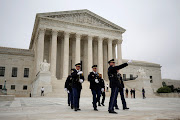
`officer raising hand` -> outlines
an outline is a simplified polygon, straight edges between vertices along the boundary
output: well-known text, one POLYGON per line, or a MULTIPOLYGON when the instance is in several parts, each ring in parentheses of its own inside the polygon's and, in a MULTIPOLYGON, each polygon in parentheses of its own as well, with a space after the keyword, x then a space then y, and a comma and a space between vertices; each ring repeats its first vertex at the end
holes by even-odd
POLYGON ((127 66, 128 66, 129 63, 133 63, 132 62, 130 59, 127 63, 120 64, 122 65, 115 66, 115 62, 114 59, 110 59, 112 60, 108 61, 109 65, 108 72, 109 83, 110 81, 111 94, 109 103, 109 107, 108 109, 109 113, 113 113, 116 114, 118 113, 114 111, 115 103, 116 102, 119 89, 121 86, 120 82, 117 77, 117 70, 121 69, 127 66))

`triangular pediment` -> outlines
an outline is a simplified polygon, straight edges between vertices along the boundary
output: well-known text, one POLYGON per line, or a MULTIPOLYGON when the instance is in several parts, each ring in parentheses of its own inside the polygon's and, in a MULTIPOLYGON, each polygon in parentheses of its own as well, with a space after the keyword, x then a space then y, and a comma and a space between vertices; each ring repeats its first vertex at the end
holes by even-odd
POLYGON ((75 10, 71 11, 64 11, 60 12, 44 13, 40 13, 39 15, 40 17, 44 17, 58 20, 68 22, 80 24, 84 25, 88 25, 98 27, 110 29, 119 30, 123 33, 124 31, 125 33, 125 29, 121 28, 120 26, 116 25, 113 23, 103 18, 88 10, 75 10))

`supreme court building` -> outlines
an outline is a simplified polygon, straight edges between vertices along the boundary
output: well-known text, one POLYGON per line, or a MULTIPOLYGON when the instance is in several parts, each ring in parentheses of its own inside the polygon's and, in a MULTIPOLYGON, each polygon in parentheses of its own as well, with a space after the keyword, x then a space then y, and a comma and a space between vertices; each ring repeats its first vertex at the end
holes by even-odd
MULTIPOLYGON (((102 74, 105 81, 108 83, 108 78, 107 74, 108 66, 108 60, 114 58, 117 64, 121 64, 127 61, 127 60, 122 59, 121 45, 123 40, 122 35, 125 31, 125 29, 95 14, 88 10, 75 10, 71 11, 67 11, 46 13, 38 13, 36 16, 30 44, 29 49, 20 49, 14 48, 0 47, 0 88, 2 89, 5 79, 7 82, 7 86, 8 94, 14 94, 17 96, 29 96, 30 93, 38 96, 40 88, 44 85, 47 96, 54 96, 59 93, 63 89, 65 80, 76 63, 82 63, 82 70, 86 80, 89 73, 92 69, 92 65, 97 64, 98 66, 98 72, 102 74), (43 64, 47 69, 42 68, 43 64)), ((148 78, 150 87, 155 90, 161 86, 161 66, 158 64, 146 62, 138 61, 133 61, 133 63, 126 68, 121 71, 123 75, 124 80, 132 80, 136 79, 138 74, 137 72, 140 68, 143 69, 149 79, 148 78)), ((84 83, 84 89, 89 88, 88 83, 84 83)), ((126 87, 132 88, 131 83, 127 81, 128 82, 126 87)))

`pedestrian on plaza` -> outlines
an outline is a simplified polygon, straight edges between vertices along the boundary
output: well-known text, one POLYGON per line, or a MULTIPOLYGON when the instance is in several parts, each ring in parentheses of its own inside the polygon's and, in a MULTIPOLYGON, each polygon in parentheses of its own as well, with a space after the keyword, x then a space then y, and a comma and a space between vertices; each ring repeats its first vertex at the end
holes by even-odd
POLYGON ((44 87, 42 87, 41 90, 41 96, 44 96, 44 87))

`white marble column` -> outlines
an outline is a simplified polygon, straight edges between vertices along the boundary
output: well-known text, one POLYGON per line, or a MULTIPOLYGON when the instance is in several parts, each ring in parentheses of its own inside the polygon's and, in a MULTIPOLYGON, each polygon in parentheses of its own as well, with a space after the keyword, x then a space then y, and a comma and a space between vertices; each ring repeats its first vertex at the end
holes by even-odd
POLYGON ((36 75, 40 70, 40 63, 43 62, 44 52, 44 41, 45 33, 45 29, 41 28, 39 28, 39 31, 37 39, 37 55, 36 59, 37 63, 36 61, 36 69, 37 67, 36 71, 36 75))
POLYGON ((56 66, 57 52, 57 36, 58 32, 56 30, 52 30, 52 34, 51 49, 51 61, 50 68, 51 74, 52 76, 56 76, 56 66))
POLYGON ((99 37, 98 42, 98 71, 101 75, 102 73, 102 78, 103 76, 103 38, 101 37, 99 37))
POLYGON ((81 48, 80 43, 81 45, 81 38, 80 34, 76 34, 76 40, 75 53, 75 64, 78 63, 80 63, 80 57, 81 53, 80 52, 81 48))
POLYGON ((112 39, 108 39, 108 61, 112 59, 112 39))
POLYGON ((69 39, 70 33, 68 32, 64 32, 64 52, 63 65, 63 79, 66 79, 68 75, 69 69, 69 39))
POLYGON ((121 46, 122 40, 118 40, 117 43, 117 56, 118 64, 122 64, 122 57, 121 46))
POLYGON ((113 57, 116 61, 116 51, 115 47, 116 49, 116 45, 115 43, 112 45, 112 49, 113 57))
POLYGON ((92 51, 92 45, 93 37, 92 36, 88 36, 88 74, 91 70, 92 72, 92 67, 91 69, 93 61, 92 56, 93 58, 92 51))

